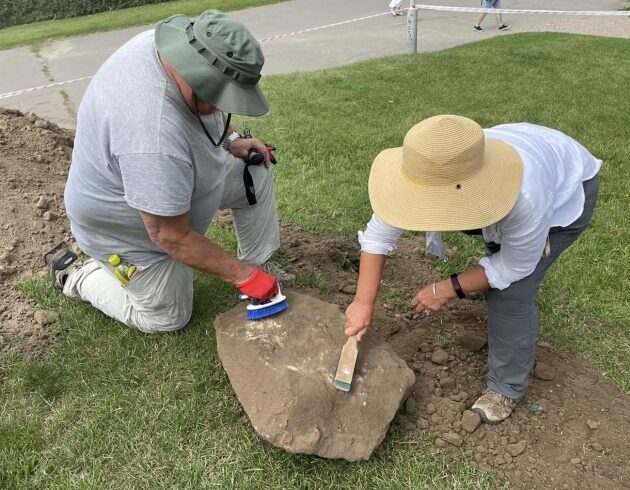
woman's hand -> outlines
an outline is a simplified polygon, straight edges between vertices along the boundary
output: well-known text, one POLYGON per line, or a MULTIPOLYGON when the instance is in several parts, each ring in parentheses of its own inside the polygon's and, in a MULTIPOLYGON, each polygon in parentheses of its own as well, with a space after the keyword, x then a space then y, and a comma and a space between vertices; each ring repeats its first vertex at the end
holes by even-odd
POLYGON ((370 324, 372 318, 374 305, 369 303, 360 303, 355 299, 348 307, 345 313, 346 318, 344 334, 348 336, 357 335, 357 340, 360 341, 370 324))
POLYGON ((444 280, 427 286, 418 292, 412 300, 411 304, 414 309, 419 312, 425 311, 428 314, 439 311, 443 305, 449 302, 451 298, 451 287, 444 280))

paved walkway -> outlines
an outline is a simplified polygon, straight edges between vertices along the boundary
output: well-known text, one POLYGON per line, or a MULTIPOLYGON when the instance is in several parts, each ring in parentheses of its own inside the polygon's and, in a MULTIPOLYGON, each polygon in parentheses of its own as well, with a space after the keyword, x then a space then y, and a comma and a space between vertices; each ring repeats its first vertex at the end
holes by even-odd
MULTIPOLYGON (((243 22, 262 43, 266 61, 263 74, 274 74, 313 70, 343 65, 361 60, 406 53, 406 16, 393 17, 388 13, 387 0, 291 0, 284 3, 239 11, 232 14, 243 22), (360 18, 373 17, 327 28, 269 40, 265 38, 360 18)), ((136 34, 154 26, 137 27, 53 41, 45 44, 37 57, 26 47, 0 51, 0 67, 11 67, 0 79, 0 94, 93 75, 109 55, 136 34)), ((471 28, 478 14, 419 10, 418 52, 434 51, 494 36, 522 32, 545 31, 566 32, 630 38, 630 17, 588 17, 537 15, 505 15, 504 20, 512 25, 510 32, 497 32, 492 14, 484 22, 485 31, 479 34, 471 28)), ((64 127, 75 128, 74 114, 90 79, 0 99, 0 106, 35 113, 64 127)), ((558 10, 618 10, 629 2, 618 0, 503 0, 504 8, 558 10)), ((416 4, 471 7, 469 0, 446 0, 428 1, 418 0, 416 4)))

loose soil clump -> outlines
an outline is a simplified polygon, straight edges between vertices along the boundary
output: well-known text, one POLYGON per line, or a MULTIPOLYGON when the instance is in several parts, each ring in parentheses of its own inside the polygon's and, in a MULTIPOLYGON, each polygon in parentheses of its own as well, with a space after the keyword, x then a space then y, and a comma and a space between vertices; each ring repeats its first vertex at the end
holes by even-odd
MULTIPOLYGON (((413 438, 435 437, 435 452, 461 451, 482 469, 494 471, 513 488, 562 488, 617 489, 630 487, 630 437, 630 397, 580 359, 539 341, 537 359, 528 395, 507 421, 497 426, 483 425, 469 409, 485 387, 486 361, 486 308, 482 297, 451 303, 441 313, 427 317, 410 310, 409 301, 419 288, 440 278, 417 241, 404 239, 395 254, 389 259, 373 326, 416 373, 417 381, 411 395, 394 421, 413 438)), ((12 354, 35 361, 43 355, 53 336, 56 313, 43 310, 13 285, 34 275, 46 275, 42 254, 63 239, 79 252, 70 234, 63 206, 63 193, 73 145, 73 134, 31 114, 0 108, 0 186, 2 190, 0 249, 0 370, 12 354)), ((336 240, 318 236, 283 223, 281 255, 288 260, 287 270, 301 273, 292 288, 340 306, 343 311, 352 300, 358 272, 358 248, 354 239, 336 240)), ((223 222, 230 218, 222 213, 223 222)))

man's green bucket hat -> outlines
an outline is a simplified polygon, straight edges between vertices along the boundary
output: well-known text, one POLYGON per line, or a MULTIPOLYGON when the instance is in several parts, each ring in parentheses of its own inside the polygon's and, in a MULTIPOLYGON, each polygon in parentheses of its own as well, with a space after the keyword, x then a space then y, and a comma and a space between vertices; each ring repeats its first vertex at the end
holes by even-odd
POLYGON ((259 43, 243 25, 218 10, 207 10, 194 22, 184 15, 175 15, 157 24, 155 32, 155 41, 158 50, 190 86, 196 95, 206 102, 225 112, 249 116, 260 116, 268 112, 268 103, 258 84, 264 59, 259 43))

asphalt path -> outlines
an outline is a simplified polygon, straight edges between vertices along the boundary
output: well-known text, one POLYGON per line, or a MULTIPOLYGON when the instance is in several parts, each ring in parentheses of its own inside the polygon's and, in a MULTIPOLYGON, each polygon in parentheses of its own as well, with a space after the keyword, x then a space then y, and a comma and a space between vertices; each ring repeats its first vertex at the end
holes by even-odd
MULTIPOLYGON (((261 43, 266 59, 263 74, 276 74, 323 69, 347 64, 362 60, 407 53, 407 16, 390 16, 387 0, 291 0, 280 4, 237 11, 230 14, 242 21, 261 43)), ((100 65, 119 47, 136 34, 154 27, 149 25, 51 41, 44 44, 36 56, 27 46, 0 52, 0 66, 3 72, 0 78, 0 106, 35 113, 64 127, 74 128, 76 111, 90 79, 76 80, 94 75, 100 65), (27 90, 58 82, 70 82, 43 89, 27 90), (2 95, 19 92, 8 97, 2 95)), ((498 35, 508 35, 520 32, 564 32, 630 38, 630 17, 561 16, 548 14, 504 14, 504 21, 512 25, 510 31, 498 32, 492 14, 485 19, 482 33, 475 32, 472 28, 478 14, 473 13, 418 10, 418 52, 435 51, 498 35)), ((503 0, 503 7, 511 9, 575 11, 617 11, 629 3, 621 0, 503 0)), ((435 1, 417 1, 416 4, 464 7, 479 7, 479 3, 466 0, 439 0, 435 1)))

